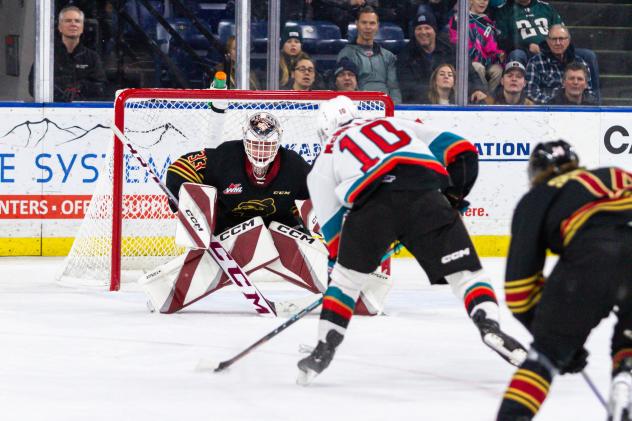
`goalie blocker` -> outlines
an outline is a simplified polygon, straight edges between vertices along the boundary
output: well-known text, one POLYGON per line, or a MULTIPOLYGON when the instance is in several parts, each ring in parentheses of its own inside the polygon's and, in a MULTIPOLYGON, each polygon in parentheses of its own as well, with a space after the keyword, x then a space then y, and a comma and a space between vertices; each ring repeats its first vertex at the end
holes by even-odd
MULTIPOLYGON (((227 276, 210 256, 204 251, 209 244, 215 220, 216 189, 212 186, 184 183, 180 190, 180 212, 185 213, 191 227, 178 224, 176 231, 176 243, 189 249, 186 253, 142 276, 138 281, 147 295, 152 306, 162 313, 173 313, 232 283, 227 276), (202 239, 203 246, 193 242, 189 233, 190 228, 195 230, 198 237, 202 239)), ((314 293, 322 293, 326 289, 328 273, 328 253, 323 243, 312 236, 274 221, 266 228, 261 217, 255 217, 223 232, 216 237, 249 277, 257 279, 281 278, 299 287, 314 293)), ((384 300, 391 285, 386 274, 379 270, 373 276, 374 280, 363 293, 358 305, 358 314, 374 315, 382 311, 384 300)), ((310 206, 299 202, 299 208, 305 209, 310 206)), ((308 224, 313 229, 315 224, 308 224)))

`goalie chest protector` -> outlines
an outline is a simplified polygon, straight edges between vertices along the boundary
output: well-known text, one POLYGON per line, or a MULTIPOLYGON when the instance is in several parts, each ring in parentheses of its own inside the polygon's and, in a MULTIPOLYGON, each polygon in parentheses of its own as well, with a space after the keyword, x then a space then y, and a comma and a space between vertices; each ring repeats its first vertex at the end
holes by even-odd
POLYGON ((242 141, 237 140, 225 142, 215 149, 205 149, 206 167, 204 173, 204 184, 208 184, 216 187, 218 191, 216 233, 222 232, 226 229, 256 216, 261 216, 267 226, 273 220, 289 226, 297 225, 295 199, 308 199, 309 195, 306 184, 306 178, 311 166, 295 152, 281 147, 276 158, 281 160, 277 175, 266 185, 258 185, 253 183, 246 172, 246 157, 242 141))

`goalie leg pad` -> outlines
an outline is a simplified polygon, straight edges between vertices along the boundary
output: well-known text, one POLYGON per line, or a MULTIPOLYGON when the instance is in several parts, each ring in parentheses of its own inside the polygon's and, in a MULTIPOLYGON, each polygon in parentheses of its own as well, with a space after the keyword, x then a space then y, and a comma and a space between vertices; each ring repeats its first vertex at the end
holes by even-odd
POLYGON ((203 250, 192 250, 142 276, 138 281, 154 307, 162 313, 173 313, 231 283, 227 279, 221 280, 223 273, 215 261, 203 250))
POLYGON ((487 318, 497 321, 499 320, 498 313, 499 313, 497 301, 495 293, 488 275, 482 270, 472 272, 467 270, 445 276, 445 278, 450 285, 455 296, 462 298, 468 315, 471 317, 479 310, 484 310, 487 318))
POLYGON ((314 293, 322 293, 326 290, 328 271, 328 251, 322 242, 304 233, 277 222, 272 222, 269 227, 271 236, 280 258, 268 265, 266 269, 271 272, 302 288, 306 289, 314 293))
MULTIPOLYGON (((158 309, 162 313, 173 313, 232 283, 227 276, 208 253, 204 250, 190 250, 190 251, 147 274, 143 275, 138 281, 148 296, 154 308, 158 309)), ((235 260, 247 274, 267 265, 279 258, 268 230, 265 227, 262 219, 257 217, 231 228, 218 236, 223 246, 229 251, 235 260)))
POLYGON ((177 245, 193 249, 205 249, 209 247, 212 233, 215 226, 215 212, 217 197, 217 192, 216 188, 211 186, 187 182, 182 184, 179 190, 178 219, 176 230, 175 241, 177 245))
POLYGON ((273 261, 280 258, 269 231, 266 227, 261 217, 255 217, 228 229, 217 236, 224 248, 230 252, 233 258, 247 274, 249 274, 269 264, 273 261))
POLYGON ((360 296, 356 304, 355 315, 368 315, 373 316, 383 313, 386 298, 392 286, 392 281, 389 276, 385 274, 379 269, 368 276, 367 278, 367 282, 363 285, 360 296))

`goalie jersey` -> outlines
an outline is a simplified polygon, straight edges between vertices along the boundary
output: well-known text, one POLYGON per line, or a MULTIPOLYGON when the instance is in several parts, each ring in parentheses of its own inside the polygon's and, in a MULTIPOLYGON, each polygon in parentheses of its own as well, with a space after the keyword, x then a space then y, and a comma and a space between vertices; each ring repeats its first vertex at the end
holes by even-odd
POLYGON ((310 198, 305 181, 310 167, 296 152, 281 147, 275 159, 270 165, 264 184, 257 184, 253 178, 251 165, 246 156, 242 140, 226 141, 217 147, 189 153, 176 160, 168 169, 166 185, 177 198, 181 183, 190 182, 214 186, 218 192, 215 233, 219 233, 242 222, 257 216, 262 217, 267 226, 272 220, 292 227, 298 223, 295 199, 304 200, 310 198))
POLYGON ((355 120, 335 132, 325 144, 308 177, 308 185, 315 212, 332 257, 337 255, 339 236, 346 211, 359 204, 383 182, 387 182, 394 177, 399 177, 398 188, 409 190, 425 190, 455 188, 463 195, 467 195, 477 176, 478 160, 476 148, 472 143, 453 133, 437 131, 419 122, 391 117, 368 120, 355 120))

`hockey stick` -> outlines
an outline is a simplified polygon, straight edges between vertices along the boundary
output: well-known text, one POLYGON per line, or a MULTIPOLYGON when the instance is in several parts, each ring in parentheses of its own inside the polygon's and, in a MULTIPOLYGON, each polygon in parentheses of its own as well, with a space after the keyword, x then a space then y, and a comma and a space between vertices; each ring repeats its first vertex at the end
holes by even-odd
MULTIPOLYGON (((318 299, 292 316, 286 321, 273 330, 233 357, 218 364, 201 359, 197 366, 197 370, 202 370, 211 369, 215 372, 219 372, 229 367, 259 346, 268 341, 302 318, 323 303, 323 296, 321 295, 318 299)), ((401 244, 397 242, 397 245, 389 249, 389 250, 382 259, 383 261, 389 258, 402 248, 401 244)))
MULTIPOLYGON (((276 316, 274 304, 266 299, 263 295, 249 279, 247 275, 229 253, 215 237, 211 233, 211 240, 209 246, 205 250, 221 268, 226 275, 241 291, 245 298, 252 303, 257 313, 266 316, 276 316)), ((127 148, 154 181, 167 196, 169 201, 174 205, 179 208, 179 201, 154 172, 144 160, 125 135, 115 125, 111 125, 112 130, 116 136, 127 148)), ((177 217, 186 229, 194 243, 201 248, 205 248, 204 243, 192 226, 192 221, 189 221, 182 212, 177 212, 177 217)))
POLYGON ((207 368, 211 369, 215 372, 219 372, 227 368, 248 354, 254 349, 273 338, 316 308, 322 303, 324 297, 321 297, 291 317, 282 324, 233 357, 227 360, 221 362, 215 366, 209 367, 204 367, 204 364, 198 364, 198 368, 201 369, 207 368))
POLYGON ((582 369, 581 374, 584 379, 589 387, 597 398, 604 408, 608 411, 607 403, 591 379, 584 370, 583 371, 582 369))

